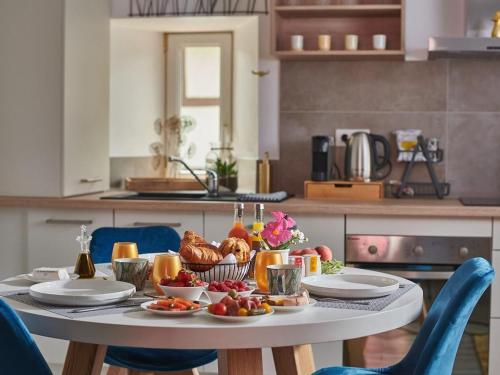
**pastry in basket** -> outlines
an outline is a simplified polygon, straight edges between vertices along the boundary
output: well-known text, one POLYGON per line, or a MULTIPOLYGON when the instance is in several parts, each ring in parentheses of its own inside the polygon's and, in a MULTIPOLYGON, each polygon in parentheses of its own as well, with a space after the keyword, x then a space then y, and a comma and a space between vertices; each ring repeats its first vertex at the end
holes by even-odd
POLYGON ((238 263, 248 262, 250 259, 250 249, 248 244, 245 240, 238 238, 231 237, 224 240, 219 246, 219 250, 223 258, 230 253, 234 254, 236 258, 238 263))
POLYGON ((220 262, 223 258, 223 257, 216 247, 208 243, 200 236, 194 232, 190 231, 186 231, 183 239, 181 242, 181 247, 179 253, 182 258, 188 263, 190 264, 189 268, 194 271, 205 271, 209 269, 214 265, 220 262))

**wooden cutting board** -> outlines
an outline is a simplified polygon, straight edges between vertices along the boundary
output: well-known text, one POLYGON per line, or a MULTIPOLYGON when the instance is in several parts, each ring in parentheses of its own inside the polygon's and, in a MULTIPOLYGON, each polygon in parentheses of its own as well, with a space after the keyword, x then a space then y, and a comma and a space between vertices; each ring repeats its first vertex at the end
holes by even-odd
POLYGON ((195 179, 185 178, 170 178, 142 177, 144 178, 136 177, 130 177, 125 179, 125 187, 127 190, 139 192, 164 191, 189 190, 205 190, 195 179))

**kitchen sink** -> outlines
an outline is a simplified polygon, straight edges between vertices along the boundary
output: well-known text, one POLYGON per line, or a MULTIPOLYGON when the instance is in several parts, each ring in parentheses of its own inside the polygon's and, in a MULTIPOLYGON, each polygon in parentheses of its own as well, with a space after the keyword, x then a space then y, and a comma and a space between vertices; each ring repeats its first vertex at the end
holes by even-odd
POLYGON ((139 192, 123 193, 111 196, 101 197, 101 199, 124 200, 174 200, 207 201, 237 201, 239 196, 238 194, 230 192, 223 192, 219 193, 219 196, 215 197, 208 196, 205 191, 166 191, 164 192, 139 192))

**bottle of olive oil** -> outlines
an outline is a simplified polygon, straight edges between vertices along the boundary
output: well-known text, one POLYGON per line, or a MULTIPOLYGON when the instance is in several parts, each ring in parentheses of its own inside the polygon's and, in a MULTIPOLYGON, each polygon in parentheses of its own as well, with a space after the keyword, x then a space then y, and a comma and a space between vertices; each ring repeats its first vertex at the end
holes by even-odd
POLYGON ((80 235, 76 239, 80 244, 80 252, 77 259, 74 272, 79 275, 79 277, 83 279, 88 278, 93 278, 95 275, 95 268, 89 248, 89 244, 92 238, 91 236, 87 234, 87 227, 84 225, 82 225, 80 235))

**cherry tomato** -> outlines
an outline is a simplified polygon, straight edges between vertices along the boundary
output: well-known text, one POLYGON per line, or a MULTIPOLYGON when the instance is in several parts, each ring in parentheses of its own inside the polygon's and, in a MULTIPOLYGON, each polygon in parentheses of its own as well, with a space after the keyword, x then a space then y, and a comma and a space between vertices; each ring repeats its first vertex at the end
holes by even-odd
POLYGON ((262 303, 260 307, 264 309, 266 312, 267 313, 271 313, 273 310, 269 304, 267 303, 262 303))
POLYGON ((248 316, 248 310, 244 308, 239 308, 238 312, 238 316, 248 316))
POLYGON ((222 316, 226 315, 227 311, 227 307, 222 303, 215 303, 213 307, 213 314, 218 315, 222 315, 222 316))

